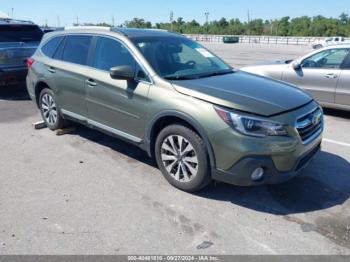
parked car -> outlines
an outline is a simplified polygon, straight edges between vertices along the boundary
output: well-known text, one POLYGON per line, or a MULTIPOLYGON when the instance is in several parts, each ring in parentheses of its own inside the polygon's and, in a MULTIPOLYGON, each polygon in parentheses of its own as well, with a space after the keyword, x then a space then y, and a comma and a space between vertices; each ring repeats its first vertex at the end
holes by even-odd
POLYGON ((25 83, 25 80, 27 72, 26 59, 32 56, 40 42, 43 34, 39 27, 31 22, 4 18, 0 18, 0 87, 10 85, 25 83))
POLYGON ((337 109, 350 110, 350 56, 349 52, 350 48, 350 44, 345 45, 331 46, 313 52, 301 58, 294 60, 284 61, 269 63, 262 63, 258 65, 249 66, 241 69, 244 71, 278 80, 284 81, 302 88, 316 99, 319 103, 325 107, 333 108, 337 109))
POLYGON ((319 49, 323 47, 328 47, 326 46, 341 44, 346 43, 350 43, 349 41, 346 41, 344 37, 330 37, 323 40, 318 40, 313 43, 312 46, 313 49, 319 49))
POLYGON ((47 126, 53 130, 64 126, 67 120, 73 120, 123 139, 142 148, 155 158, 165 178, 173 185, 182 190, 191 192, 199 190, 205 186, 213 179, 244 186, 278 183, 288 180, 304 168, 320 149, 323 129, 323 113, 319 105, 308 95, 296 87, 243 72, 237 72, 212 53, 197 43, 177 34, 159 30, 124 29, 84 29, 80 28, 46 34, 38 49, 29 61, 29 72, 27 78, 27 88, 32 99, 38 107, 47 126))

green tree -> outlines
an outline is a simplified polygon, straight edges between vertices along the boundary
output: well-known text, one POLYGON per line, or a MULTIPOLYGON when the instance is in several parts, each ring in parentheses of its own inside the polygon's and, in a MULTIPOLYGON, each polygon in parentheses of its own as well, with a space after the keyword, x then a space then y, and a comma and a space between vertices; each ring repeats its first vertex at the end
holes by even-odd
POLYGON ((292 19, 290 23, 289 34, 291 36, 305 36, 309 35, 309 31, 311 23, 312 23, 311 18, 306 16, 302 16, 302 17, 292 19))
POLYGON ((262 19, 256 19, 249 22, 248 26, 250 30, 250 34, 253 35, 262 35, 264 30, 264 24, 262 19))
POLYGON ((237 19, 231 19, 229 22, 229 28, 228 33, 230 34, 239 35, 244 34, 245 30, 245 26, 244 25, 240 20, 236 18, 237 19))
POLYGON ((350 21, 349 15, 345 13, 342 13, 339 17, 339 19, 342 25, 347 25, 350 21))
MULTIPOLYGON (((313 17, 303 16, 290 19, 290 17, 284 17, 280 19, 270 20, 255 19, 247 23, 248 22, 243 23, 237 18, 229 20, 226 18, 222 18, 218 20, 214 20, 208 23, 200 24, 197 20, 185 21, 181 16, 171 23, 168 22, 164 23, 157 23, 154 25, 150 22, 145 21, 144 19, 136 18, 130 21, 127 21, 122 25, 126 27, 143 28, 155 28, 169 30, 173 29, 174 31, 187 34, 202 34, 206 33, 213 34, 240 35, 244 34, 261 35, 301 36, 350 36, 350 18, 348 14, 343 13, 337 18, 329 18, 322 16, 317 16, 313 17)), ((108 24, 101 23, 100 25, 106 25, 108 24)))
POLYGON ((147 22, 143 19, 135 18, 134 19, 130 21, 126 21, 124 24, 125 27, 132 28, 152 28, 152 24, 151 22, 147 22))
POLYGON ((289 20, 290 18, 288 15, 287 17, 283 17, 278 23, 278 27, 277 31, 279 35, 284 36, 288 36, 289 34, 289 30, 290 24, 289 20))

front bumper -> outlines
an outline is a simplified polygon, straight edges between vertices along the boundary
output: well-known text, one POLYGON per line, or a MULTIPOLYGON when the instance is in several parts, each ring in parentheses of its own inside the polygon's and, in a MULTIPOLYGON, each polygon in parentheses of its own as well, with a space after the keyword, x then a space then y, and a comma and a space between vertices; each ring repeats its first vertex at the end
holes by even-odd
POLYGON ((0 68, 0 87, 11 85, 16 85, 25 83, 25 81, 27 73, 27 68, 22 66, 18 67, 4 68, 0 68))
POLYGON ((285 182, 290 179, 296 176, 301 170, 305 168, 308 164, 317 154, 321 148, 321 144, 317 144, 314 148, 307 152, 303 155, 297 160, 295 165, 290 171, 282 172, 277 169, 271 157, 263 156, 253 156, 245 157, 236 163, 233 167, 226 171, 215 169, 212 170, 212 179, 223 182, 240 186, 250 186, 266 184, 277 184, 285 182), (264 175, 262 179, 254 182, 251 178, 252 173, 258 168, 262 167, 264 171, 264 175))

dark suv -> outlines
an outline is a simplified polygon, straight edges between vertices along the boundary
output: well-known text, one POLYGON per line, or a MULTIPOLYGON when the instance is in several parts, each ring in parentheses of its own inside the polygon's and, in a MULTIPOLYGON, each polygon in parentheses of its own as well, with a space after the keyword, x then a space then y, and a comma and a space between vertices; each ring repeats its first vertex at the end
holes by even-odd
POLYGON ((18 84, 24 83, 27 72, 26 59, 30 57, 35 51, 42 38, 43 33, 39 27, 31 22, 11 19, 0 19, 0 87, 3 86, 18 84))

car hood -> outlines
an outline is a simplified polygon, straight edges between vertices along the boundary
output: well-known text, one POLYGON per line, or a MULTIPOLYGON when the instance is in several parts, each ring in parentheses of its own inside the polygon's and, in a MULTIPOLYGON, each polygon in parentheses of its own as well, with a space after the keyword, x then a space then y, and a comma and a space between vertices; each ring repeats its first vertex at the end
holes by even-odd
POLYGON ((312 101, 312 98, 301 90, 297 88, 287 84, 248 73, 239 71, 232 74, 211 77, 191 80, 181 80, 172 81, 174 88, 181 93, 187 95, 222 106, 264 116, 269 116, 281 113, 304 105, 312 101))

